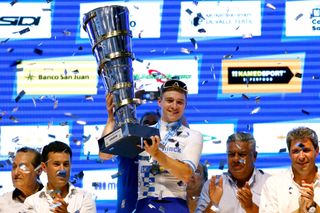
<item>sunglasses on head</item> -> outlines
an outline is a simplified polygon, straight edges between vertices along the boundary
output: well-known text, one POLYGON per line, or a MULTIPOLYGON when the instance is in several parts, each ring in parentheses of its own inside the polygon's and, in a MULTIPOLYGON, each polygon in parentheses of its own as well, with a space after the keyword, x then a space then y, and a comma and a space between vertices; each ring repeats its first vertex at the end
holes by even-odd
POLYGON ((165 82, 162 86, 162 92, 163 92, 168 89, 173 88, 179 89, 187 93, 188 92, 187 87, 187 86, 184 82, 177 80, 169 80, 165 82))

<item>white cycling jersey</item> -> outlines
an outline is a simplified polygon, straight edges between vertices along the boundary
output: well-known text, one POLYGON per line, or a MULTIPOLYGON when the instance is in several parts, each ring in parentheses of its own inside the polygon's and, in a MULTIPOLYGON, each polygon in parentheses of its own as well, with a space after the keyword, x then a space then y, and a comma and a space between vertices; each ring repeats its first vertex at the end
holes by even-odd
MULTIPOLYGON (((138 173, 139 177, 138 188, 138 200, 148 197, 157 197, 160 199, 166 197, 186 199, 186 184, 183 183, 164 169, 160 167, 160 172, 155 172, 152 165, 153 161, 149 154, 145 151, 139 154, 139 168, 138 173)), ((199 162, 202 149, 202 135, 199 131, 192 130, 187 127, 182 125, 176 129, 174 133, 170 135, 167 127, 167 123, 161 121, 159 127, 161 141, 160 150, 170 157, 183 162, 187 164, 195 171, 199 162)))

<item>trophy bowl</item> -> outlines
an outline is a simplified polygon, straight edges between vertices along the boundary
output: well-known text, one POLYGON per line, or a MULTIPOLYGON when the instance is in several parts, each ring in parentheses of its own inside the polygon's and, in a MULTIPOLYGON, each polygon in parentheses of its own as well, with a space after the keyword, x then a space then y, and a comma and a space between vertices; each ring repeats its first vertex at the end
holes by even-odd
POLYGON ((159 135, 159 131, 157 128, 140 126, 136 118, 136 104, 134 100, 133 73, 132 63, 133 59, 132 46, 131 44, 132 36, 129 26, 129 12, 127 7, 115 5, 100 7, 90 11, 83 16, 83 29, 88 33, 90 42, 92 47, 92 51, 98 65, 98 74, 102 80, 105 87, 106 91, 113 94, 115 106, 114 115, 116 122, 115 130, 98 140, 99 148, 101 152, 133 158, 139 153, 143 151, 143 139, 146 139, 153 135, 159 135))

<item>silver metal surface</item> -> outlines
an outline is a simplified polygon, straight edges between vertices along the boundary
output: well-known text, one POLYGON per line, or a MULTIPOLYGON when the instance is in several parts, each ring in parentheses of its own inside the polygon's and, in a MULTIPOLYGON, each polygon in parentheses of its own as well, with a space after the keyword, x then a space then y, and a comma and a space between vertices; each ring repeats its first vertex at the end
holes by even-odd
POLYGON ((105 86, 107 86, 106 90, 114 95, 115 110, 114 114, 116 121, 116 125, 119 126, 125 123, 138 123, 136 117, 136 105, 133 100, 134 96, 132 60, 133 57, 131 43, 131 32, 129 28, 129 12, 127 8, 122 6, 113 5, 111 6, 99 7, 85 14, 83 20, 83 28, 88 33, 93 53, 98 64, 98 74, 102 79, 105 86))

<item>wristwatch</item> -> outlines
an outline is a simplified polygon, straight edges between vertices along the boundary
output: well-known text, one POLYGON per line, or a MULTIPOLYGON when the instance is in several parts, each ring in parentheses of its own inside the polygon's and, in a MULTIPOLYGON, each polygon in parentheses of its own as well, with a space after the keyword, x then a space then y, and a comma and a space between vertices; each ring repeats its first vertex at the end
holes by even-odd
POLYGON ((216 213, 219 213, 220 211, 219 207, 214 204, 212 204, 210 208, 210 209, 216 213))
POLYGON ((316 211, 316 203, 314 203, 307 209, 307 213, 315 213, 316 211))

